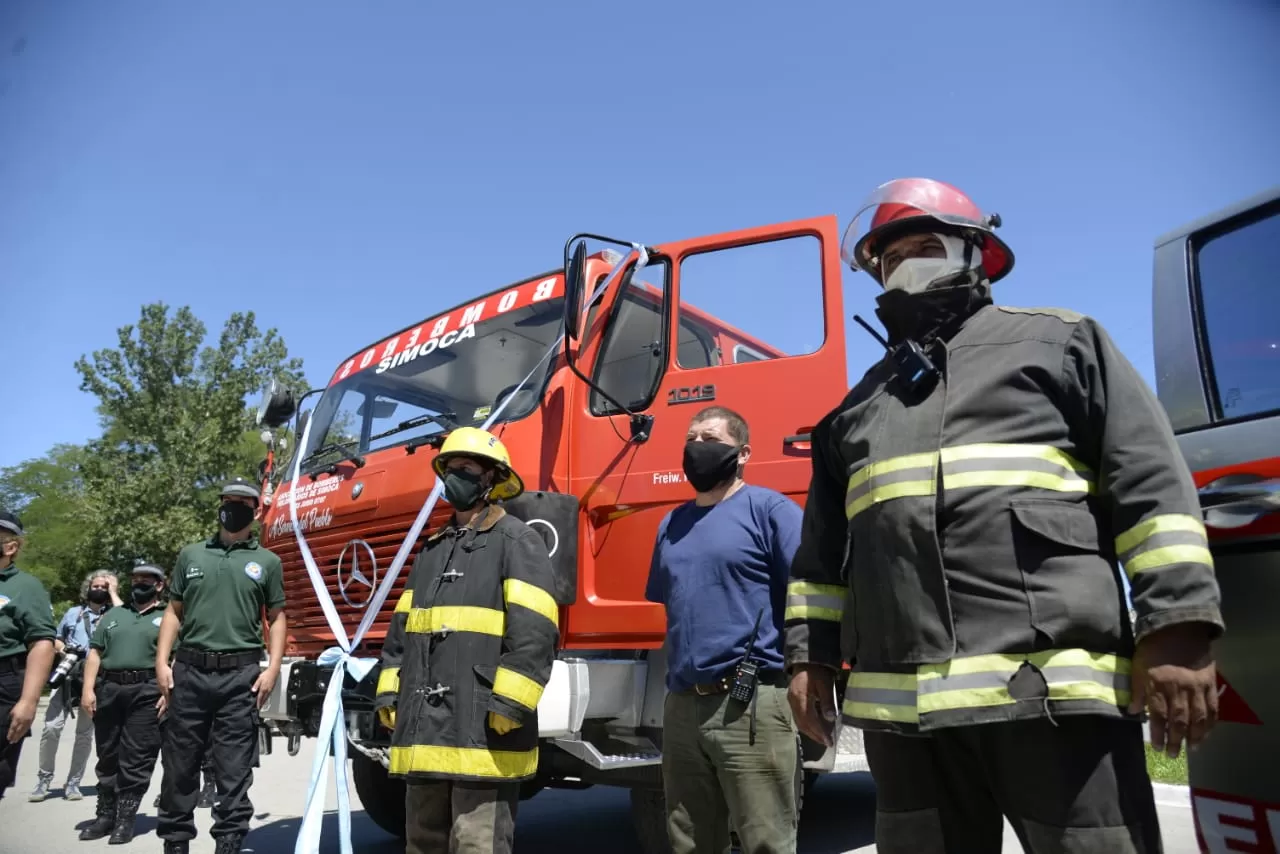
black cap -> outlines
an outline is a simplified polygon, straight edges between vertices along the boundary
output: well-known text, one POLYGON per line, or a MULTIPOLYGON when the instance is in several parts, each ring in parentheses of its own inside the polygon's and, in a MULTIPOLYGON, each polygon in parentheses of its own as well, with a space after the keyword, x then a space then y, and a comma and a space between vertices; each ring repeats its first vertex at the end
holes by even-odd
POLYGON ((3 508, 0 508, 0 528, 18 536, 24 536, 24 531, 19 517, 3 508))
POLYGON ((225 483, 221 490, 220 497, 233 497, 250 498, 260 503, 261 495, 259 488, 251 482, 243 478, 236 478, 225 483))
POLYGON ((165 579, 165 571, 159 567, 152 563, 140 563, 128 572, 134 576, 141 572, 149 575, 153 575, 162 581, 165 579))

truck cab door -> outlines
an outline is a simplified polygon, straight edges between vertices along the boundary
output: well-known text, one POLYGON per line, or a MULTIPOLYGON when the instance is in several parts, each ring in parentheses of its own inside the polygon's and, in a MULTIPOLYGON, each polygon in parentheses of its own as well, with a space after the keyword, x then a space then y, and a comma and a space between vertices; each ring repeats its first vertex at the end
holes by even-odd
POLYGON ((1161 237, 1155 251, 1153 310, 1157 389, 1198 485, 1221 591, 1225 633, 1215 646, 1219 672, 1220 723, 1200 748, 1189 755, 1190 782, 1201 851, 1280 851, 1280 638, 1276 609, 1280 604, 1280 187, 1161 237))
POLYGON ((682 452, 691 418, 705 406, 721 405, 739 412, 749 425, 752 454, 744 475, 749 483, 771 487, 803 504, 810 478, 808 431, 847 393, 844 331, 836 217, 829 216, 652 246, 646 266, 619 276, 616 290, 599 301, 603 325, 588 318, 586 328, 602 330, 579 349, 583 377, 572 404, 570 483, 584 510, 579 595, 566 617, 565 646, 661 646, 665 632, 663 607, 646 601, 645 591, 657 529, 666 512, 695 496, 682 471, 682 452), (637 422, 646 426, 639 438, 632 437, 637 422))

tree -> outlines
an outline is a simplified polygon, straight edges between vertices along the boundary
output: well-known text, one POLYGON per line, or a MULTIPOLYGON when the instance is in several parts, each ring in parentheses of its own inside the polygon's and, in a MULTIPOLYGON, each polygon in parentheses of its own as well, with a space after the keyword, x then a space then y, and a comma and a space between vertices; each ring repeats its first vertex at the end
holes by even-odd
POLYGON ((21 515, 27 534, 20 562, 23 568, 41 579, 55 604, 65 605, 78 599, 80 583, 85 574, 95 569, 90 521, 84 501, 85 487, 79 470, 85 456, 84 448, 73 445, 59 445, 43 456, 0 470, 0 504, 21 515))
POLYGON ((186 306, 171 315, 163 302, 143 306, 139 323, 118 329, 119 348, 100 350, 76 362, 82 389, 98 397, 104 436, 88 444, 81 473, 85 488, 85 513, 90 517, 99 557, 104 566, 124 571, 142 559, 170 567, 181 546, 211 533, 218 485, 235 475, 256 479, 258 462, 265 450, 256 436, 249 403, 272 378, 297 388, 303 384, 301 359, 288 357, 287 347, 274 328, 260 333, 253 312, 231 314, 214 346, 201 347, 207 329, 186 306))

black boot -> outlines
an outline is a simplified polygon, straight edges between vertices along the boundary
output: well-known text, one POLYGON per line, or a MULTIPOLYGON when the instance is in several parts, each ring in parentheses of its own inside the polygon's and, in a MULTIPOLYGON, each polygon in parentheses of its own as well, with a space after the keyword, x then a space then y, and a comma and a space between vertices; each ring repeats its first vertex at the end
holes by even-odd
POLYGON ((215 854, 240 854, 242 848, 243 834, 237 833, 232 833, 217 838, 216 843, 215 854))
POLYGON ((79 839, 85 841, 101 839, 111 833, 114 826, 117 806, 117 801, 115 791, 105 787, 99 786, 95 819, 92 823, 80 832, 79 839))
POLYGON ((130 843, 134 836, 136 815, 140 805, 140 798, 135 795, 128 795, 119 797, 116 810, 114 827, 108 842, 113 845, 130 843))
POLYGON ((198 807, 207 809, 212 808, 215 802, 216 792, 214 781, 207 773, 204 778, 204 784, 199 796, 198 807))
POLYGON ((163 850, 164 854, 189 854, 189 842, 185 840, 179 841, 175 841, 165 840, 163 850))
POLYGON ((161 798, 160 794, 157 794, 154 800, 153 805, 153 809, 158 810, 160 806, 160 802, 161 798))

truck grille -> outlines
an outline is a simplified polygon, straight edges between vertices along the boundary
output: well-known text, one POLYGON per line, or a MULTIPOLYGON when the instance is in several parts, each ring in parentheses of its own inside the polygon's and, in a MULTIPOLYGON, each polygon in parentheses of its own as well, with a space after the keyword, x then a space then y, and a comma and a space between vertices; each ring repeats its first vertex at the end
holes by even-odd
MULTIPOLYGON (((382 583, 416 514, 384 520, 367 527, 360 525, 307 533, 306 540, 334 603, 338 615, 351 636, 364 616, 364 607, 351 607, 343 598, 338 583, 337 563, 344 547, 355 540, 364 540, 372 548, 377 564, 377 585, 382 583)), ((296 538, 289 532, 268 545, 282 560, 289 629, 288 654, 313 658, 336 643, 301 556, 296 538)), ((404 588, 422 541, 421 536, 402 568, 392 592, 355 654, 376 656, 380 651, 395 604, 404 588)), ((430 532, 446 524, 453 510, 442 502, 434 511, 423 531, 430 532)), ((348 584, 348 593, 355 602, 366 601, 372 594, 364 586, 348 584)), ((368 578, 367 552, 358 546, 362 570, 368 578)))

